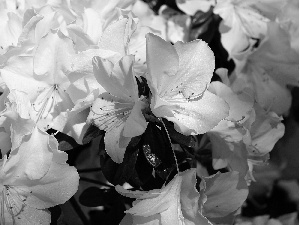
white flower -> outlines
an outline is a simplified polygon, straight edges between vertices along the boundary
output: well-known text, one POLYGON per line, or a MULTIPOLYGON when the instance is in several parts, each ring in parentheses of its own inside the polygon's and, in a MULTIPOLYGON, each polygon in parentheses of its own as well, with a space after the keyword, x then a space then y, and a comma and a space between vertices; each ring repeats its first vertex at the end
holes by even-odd
POLYGON ((93 61, 95 75, 97 80, 105 90, 105 92, 100 94, 93 105, 88 119, 101 129, 106 131, 105 138, 104 137, 106 151, 115 162, 120 163, 122 162, 126 148, 132 137, 140 135, 145 131, 147 124, 142 114, 142 109, 146 106, 142 99, 139 99, 137 85, 135 79, 133 68, 134 59, 133 56, 124 56, 120 61, 115 64, 99 57, 95 57, 93 61))
POLYGON ((51 220, 50 213, 47 209, 56 205, 65 203, 77 190, 79 182, 79 176, 75 168, 67 165, 58 164, 52 161, 49 169, 45 176, 40 179, 34 180, 29 179, 23 171, 22 166, 32 163, 31 160, 19 158, 17 154, 12 153, 8 160, 5 155, 0 162, 0 209, 1 207, 0 220, 0 224, 29 225, 49 225, 51 220))
POLYGON ((214 13, 221 16, 223 20, 220 25, 221 36, 221 40, 222 44, 227 51, 230 57, 234 57, 247 49, 251 49, 253 45, 255 45, 257 40, 262 40, 267 33, 267 24, 270 20, 274 20, 275 15, 277 14, 284 3, 284 1, 278 0, 261 1, 245 0, 218 0, 216 5, 214 9, 214 13))
POLYGON ((200 196, 195 188, 196 182, 196 169, 190 169, 175 176, 169 184, 157 190, 145 191, 127 191, 120 186, 116 186, 116 190, 122 195, 133 198, 137 198, 133 207, 126 211, 127 214, 121 223, 123 225, 140 225, 144 224, 163 225, 207 225, 211 224, 201 213, 202 209, 201 208, 200 196))
POLYGON ((215 126, 228 115, 228 107, 227 103, 207 90, 214 68, 214 55, 205 42, 198 40, 187 43, 178 42, 173 46, 155 35, 147 34, 147 59, 148 73, 146 76, 152 94, 151 103, 151 110, 155 116, 167 118, 170 121, 174 122, 176 130, 184 134, 199 134, 204 133, 211 129, 215 126))

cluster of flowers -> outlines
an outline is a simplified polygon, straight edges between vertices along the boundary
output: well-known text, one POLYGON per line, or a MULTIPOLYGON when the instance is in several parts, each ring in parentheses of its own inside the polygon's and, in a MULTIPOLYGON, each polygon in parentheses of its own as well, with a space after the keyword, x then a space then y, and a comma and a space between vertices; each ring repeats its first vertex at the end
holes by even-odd
MULTIPOLYGON (((194 1, 178 1, 178 7, 189 15, 170 13, 167 7, 163 7, 159 15, 154 15, 143 2, 132 0, 89 1, 71 0, 22 0, 2 1, 0 3, 1 26, 0 49, 1 96, 0 135, 1 160, 0 181, 0 224, 50 224, 50 214, 47 208, 66 202, 77 191, 79 176, 75 168, 67 164, 67 154, 58 149, 58 142, 53 134, 46 133, 51 129, 67 134, 81 144, 83 137, 91 123, 106 132, 104 137, 106 151, 115 162, 121 163, 127 146, 132 138, 144 133, 148 122, 145 118, 164 118, 174 123, 175 130, 185 135, 207 134, 212 144, 214 169, 228 168, 232 172, 223 176, 219 174, 202 182, 202 195, 196 191, 195 168, 178 174, 166 187, 148 192, 132 192, 116 187, 119 192, 139 199, 134 207, 127 211, 128 215, 124 218, 123 223, 144 224, 210 224, 208 218, 221 217, 237 211, 244 199, 228 208, 225 201, 217 206, 215 199, 214 185, 230 179, 237 188, 239 178, 253 180, 251 173, 253 165, 264 162, 275 143, 285 134, 281 115, 288 112, 291 102, 291 95, 286 85, 297 85, 298 61, 297 31, 298 25, 290 17, 294 2, 273 0, 263 1, 244 0, 194 1), (224 19, 220 26, 222 44, 236 64, 235 72, 228 78, 226 69, 216 70, 222 81, 211 82, 215 66, 214 54, 205 42, 200 40, 188 41, 186 34, 190 24, 190 16, 198 10, 207 11, 211 7, 224 19), (138 92, 137 82, 145 78, 150 89, 150 94, 145 96, 138 92)), ((245 196, 246 188, 241 195, 245 196)))

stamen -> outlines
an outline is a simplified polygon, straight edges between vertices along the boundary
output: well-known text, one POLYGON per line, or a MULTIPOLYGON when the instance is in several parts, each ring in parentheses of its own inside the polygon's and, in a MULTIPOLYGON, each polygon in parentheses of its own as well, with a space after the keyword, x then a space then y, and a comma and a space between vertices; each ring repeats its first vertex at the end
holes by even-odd
POLYGON ((36 124, 42 117, 47 118, 47 117, 51 110, 56 105, 57 101, 56 96, 56 92, 58 92, 58 88, 59 88, 57 84, 53 85, 55 86, 50 87, 48 91, 45 95, 45 97, 38 102, 33 104, 33 108, 37 113, 36 124), (45 112, 48 110, 48 111, 46 114, 45 112))
POLYGON ((113 128, 118 127, 127 119, 130 113, 132 108, 121 108, 117 109, 111 108, 111 110, 109 106, 103 106, 103 107, 99 109, 104 112, 99 113, 94 111, 95 110, 91 110, 94 114, 99 116, 93 118, 94 121, 97 126, 101 129, 107 131, 107 132, 112 130, 113 128), (100 122, 95 122, 95 121, 99 121, 100 122))
POLYGON ((5 224, 4 211, 4 206, 6 206, 7 210, 12 217, 13 223, 14 225, 15 223, 15 217, 19 215, 22 211, 24 208, 26 204, 25 204, 27 197, 20 194, 25 191, 20 188, 12 186, 6 185, 4 185, 4 187, 2 191, 1 204, 0 203, 1 209, 1 224, 5 224))
MULTIPOLYGON (((167 136, 169 140, 170 145, 172 145, 172 143, 167 129, 162 119, 160 118, 158 118, 162 124, 166 132, 167 136)), ((177 172, 179 175, 179 168, 177 159, 175 153, 174 149, 172 148, 173 155, 175 160, 177 172)))

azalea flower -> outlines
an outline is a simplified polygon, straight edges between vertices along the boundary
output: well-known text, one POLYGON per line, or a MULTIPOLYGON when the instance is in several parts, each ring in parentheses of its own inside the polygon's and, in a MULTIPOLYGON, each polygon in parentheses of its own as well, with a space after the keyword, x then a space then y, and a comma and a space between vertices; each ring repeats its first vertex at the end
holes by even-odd
POLYGON ((257 102, 254 106, 252 116, 244 123, 249 132, 245 138, 244 137, 244 142, 247 144, 251 143, 248 148, 249 150, 249 154, 257 156, 261 156, 265 155, 271 151, 278 140, 283 137, 285 131, 285 127, 281 122, 283 119, 273 112, 266 112, 257 102))
POLYGON ((152 94, 151 103, 151 109, 153 114, 158 117, 164 117, 175 124, 175 129, 185 135, 194 134, 199 134, 204 133, 211 129, 215 126, 228 115, 228 106, 226 102, 209 91, 207 89, 214 70, 214 55, 205 42, 198 40, 188 43, 176 42, 173 46, 155 35, 147 34, 147 62, 148 72, 146 76, 152 94))
POLYGON ((17 164, 24 164, 22 167, 23 173, 25 173, 28 178, 33 180, 42 178, 47 173, 51 166, 52 161, 58 164, 66 164, 68 157, 67 153, 62 151, 58 150, 58 143, 56 139, 53 135, 50 135, 36 127, 35 127, 31 134, 24 137, 20 146, 16 150, 12 150, 10 154, 15 154, 18 156, 14 158, 19 159, 17 164), (21 160, 26 160, 27 158, 27 162, 25 163, 21 160))
POLYGON ((60 114, 72 108, 73 103, 67 94, 66 91, 70 83, 66 75, 71 68, 69 59, 74 52, 73 51, 71 40, 65 37, 59 32, 51 32, 41 40, 35 52, 34 56, 23 56, 21 55, 12 57, 1 71, 1 75, 3 79, 10 91, 17 90, 23 93, 28 97, 32 107, 30 114, 31 119, 35 121, 38 125, 44 129, 53 128, 61 131, 65 124, 58 120, 60 114))
MULTIPOLYGON (((130 39, 136 27, 136 21, 130 16, 122 16, 116 21, 114 21, 105 28, 98 42, 98 45, 93 47, 91 46, 86 50, 76 54, 72 60, 72 71, 70 72, 68 77, 71 83, 68 89, 70 97, 75 104, 75 106, 69 114, 71 118, 71 114, 75 114, 91 106, 100 93, 106 92, 101 83, 97 82, 93 72, 92 57, 97 56, 108 60, 115 64, 124 56, 134 51, 139 47, 143 47, 145 45, 145 41, 141 41, 141 36, 137 35, 129 44, 130 39)), ((143 73, 144 62, 137 57, 138 62, 134 63, 134 68, 142 68, 137 70, 143 73)), ((72 132, 71 136, 77 136, 77 134, 83 135, 85 129, 78 129, 82 132, 72 132)), ((85 120, 81 120, 81 125, 86 126, 85 120)), ((143 53, 140 56, 144 58, 143 53)), ((65 128, 68 129, 68 123, 65 128)), ((87 110, 84 111, 88 114, 87 110)), ((67 133, 67 130, 63 131, 67 133)), ((76 138, 80 140, 82 138, 76 138)))
POLYGON ((285 31, 281 29, 279 25, 275 23, 268 23, 268 36, 256 51, 249 55, 245 62, 237 62, 237 68, 234 75, 231 78, 233 91, 238 91, 246 87, 251 88, 254 92, 256 96, 255 96, 258 102, 264 109, 273 111, 280 115, 288 113, 291 103, 291 96, 290 92, 286 86, 289 85, 298 86, 299 80, 298 72, 299 68, 298 59, 299 57, 296 51, 291 48, 288 35, 285 31))
POLYGON ((129 9, 131 5, 135 2, 131 0, 125 1, 106 1, 100 2, 96 1, 84 2, 71 1, 71 5, 74 9, 78 15, 76 19, 76 23, 72 24, 67 27, 71 30, 75 28, 75 31, 80 31, 81 35, 87 35, 90 41, 91 41, 90 45, 99 45, 99 42, 104 31, 112 24, 118 21, 122 17, 130 15, 130 11, 125 9, 129 9))
POLYGON ((123 1, 125 0, 109 1, 84 1, 72 0, 70 2, 71 8, 75 11, 78 16, 76 22, 76 24, 82 28, 85 34, 87 34, 91 39, 94 45, 97 45, 102 34, 109 24, 115 21, 117 21, 121 10, 125 11, 131 8, 134 3, 134 0, 129 0, 123 1))
MULTIPOLYGON (((208 135, 212 144, 213 165, 214 169, 220 169, 228 166, 232 169, 241 173, 245 175, 248 171, 247 160, 247 151, 244 145, 243 140, 244 135, 246 135, 246 131, 244 127, 240 125, 241 122, 246 120, 250 117, 250 113, 253 107, 254 102, 254 98, 250 94, 246 92, 234 93, 228 85, 230 85, 230 82, 226 85, 220 82, 216 81, 211 83, 208 89, 213 93, 222 98, 228 103, 229 107, 229 115, 225 119, 221 121, 211 130, 207 132, 208 135)), ((226 74, 222 79, 229 81, 226 74)), ((215 72, 218 74, 220 73, 220 69, 215 72)))
POLYGON ((228 166, 232 170, 237 171, 242 175, 247 176, 246 179, 253 179, 252 173, 253 165, 260 165, 265 163, 269 158, 269 154, 278 140, 284 135, 284 126, 281 122, 281 118, 274 113, 273 112, 267 113, 256 103, 251 111, 250 111, 248 119, 241 120, 234 126, 218 126, 208 134, 212 143, 213 159, 213 165, 215 169, 220 169, 228 166))
MULTIPOLYGON (((16 104, 29 111, 30 117, 41 129, 45 130, 52 128, 72 136, 80 143, 87 126, 85 122, 88 114, 88 109, 92 101, 96 98, 98 94, 96 89, 86 85, 86 80, 82 79, 80 83, 76 78, 70 81, 71 71, 74 71, 74 61, 77 57, 71 39, 65 36, 59 31, 49 31, 38 43, 35 51, 29 50, 26 42, 17 50, 19 54, 8 57, 5 67, 1 71, 1 75, 5 83, 10 91, 17 90, 21 96, 22 92, 24 97, 16 99, 16 104), (21 102, 18 100, 28 98, 30 104, 24 105, 25 102, 21 102), (88 88, 87 92, 78 92, 78 88, 88 88)), ((39 29, 32 27, 32 30, 39 29)))
MULTIPOLYGON (((1 1, 0 6, 0 29, 2 30, 2 34, 0 38, 0 56, 8 51, 10 47, 17 46, 18 44, 19 38, 23 31, 24 15, 27 9, 40 7, 46 2, 42 1, 22 1, 13 0, 9 1, 1 1), (40 6, 39 3, 43 3, 40 6)), ((26 15, 25 18, 26 21, 26 15)))
POLYGON ((236 58, 234 57, 248 49, 251 49, 255 45, 257 40, 262 40, 266 36, 267 32, 267 23, 270 21, 275 20, 275 17, 285 2, 283 1, 274 0, 261 2, 263 1, 242 0, 218 0, 216 5, 214 9, 214 13, 219 15, 223 20, 220 25, 221 39, 222 44, 227 51, 230 57, 236 58))
POLYGON ((104 139, 106 151, 115 162, 120 163, 122 162, 126 148, 132 137, 140 135, 145 131, 147 124, 145 119, 142 114, 142 109, 146 108, 146 104, 138 95, 138 90, 133 69, 134 58, 131 54, 130 56, 124 56, 120 61, 115 64, 107 60, 96 57, 93 60, 94 70, 95 76, 97 80, 105 90, 105 92, 101 93, 93 104, 88 120, 95 124, 99 129, 107 131, 104 139))
MULTIPOLYGON (((212 143, 213 159, 213 167, 216 169, 220 169, 228 166, 231 169, 240 172, 240 174, 245 175, 252 169, 252 163, 257 164, 265 162, 268 157, 268 153, 272 150, 275 144, 284 134, 284 126, 281 122, 282 118, 278 117, 275 112, 267 112, 256 102, 250 90, 245 89, 237 93, 233 92, 229 82, 228 86, 220 82, 212 82, 209 88, 212 92, 223 98, 229 105, 230 109, 228 117, 207 133, 212 143)), ((220 73, 219 69, 216 73, 220 73)), ((224 81, 228 80, 223 78, 224 81)))
POLYGON ((129 47, 128 45, 129 54, 135 55, 135 71, 140 75, 144 75, 147 69, 146 58, 146 42, 145 35, 148 33, 153 33, 165 39, 167 38, 167 33, 166 20, 161 14, 157 15, 155 14, 148 4, 147 4, 141 0, 137 0, 133 6, 132 11, 133 16, 138 18, 136 30, 132 34, 130 38, 129 47))
POLYGON ((195 188, 196 180, 196 169, 191 169, 178 174, 165 186, 158 190, 144 191, 129 191, 117 185, 116 190, 124 196, 138 199, 133 203, 133 207, 126 211, 127 214, 120 224, 125 225, 153 224, 154 225, 182 225, 211 224, 201 213, 200 196, 195 188))
POLYGON ((79 176, 75 168, 64 164, 58 164, 53 161, 50 161, 50 168, 46 174, 40 179, 30 180, 24 172, 23 166, 34 166, 33 162, 27 158, 23 158, 13 152, 7 160, 7 156, 3 157, 0 162, 0 191, 1 195, 0 200, 0 205, 1 209, 0 220, 1 224, 30 225, 45 225, 50 224, 51 220, 50 212, 46 209, 56 205, 65 203, 77 190, 79 182, 79 176))

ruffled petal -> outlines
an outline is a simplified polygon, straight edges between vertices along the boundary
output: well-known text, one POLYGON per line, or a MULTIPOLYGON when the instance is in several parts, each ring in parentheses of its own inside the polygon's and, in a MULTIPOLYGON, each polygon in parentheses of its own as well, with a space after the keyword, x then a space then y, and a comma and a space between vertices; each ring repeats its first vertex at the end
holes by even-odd
POLYGON ((199 40, 188 42, 189 43, 176 42, 174 46, 179 57, 179 66, 178 70, 176 74, 176 78, 169 81, 173 85, 169 87, 169 89, 180 90, 185 98, 189 99, 199 97, 206 89, 212 77, 215 66, 215 59, 213 51, 209 47, 205 41, 199 40))
POLYGON ((151 89, 151 86, 154 90, 153 94, 157 93, 159 94, 164 91, 166 86, 170 83, 170 81, 175 75, 178 69, 179 63, 179 58, 174 47, 169 43, 165 41, 159 37, 150 33, 146 35, 147 43, 146 41, 147 53, 147 67, 150 73, 146 75, 151 89))
POLYGON ((210 91, 226 101, 228 104, 230 109, 229 111, 229 115, 226 119, 234 121, 238 121, 244 118, 248 112, 252 109, 254 102, 254 98, 246 93, 241 93, 237 94, 232 91, 231 88, 220 82, 212 82, 209 87, 210 91))
POLYGON ((18 39, 21 34, 22 30, 22 20, 19 16, 12 12, 8 12, 5 10, 1 10, 0 15, 0 28, 2 32, 1 31, 0 42, 0 55, 4 54, 7 50, 9 46, 16 46, 18 42, 18 39))
POLYGON ((129 116, 128 117, 124 127, 124 131, 123 133, 124 137, 134 137, 143 134, 146 129, 147 125, 147 123, 142 113, 142 109, 143 109, 145 105, 144 102, 138 101, 137 101, 134 106, 129 116))
POLYGON ((105 144, 105 148, 107 153, 111 158, 114 162, 118 163, 122 163, 124 156, 126 148, 128 145, 131 139, 131 137, 125 137, 122 135, 125 123, 124 125, 124 123, 114 128, 114 129, 107 132, 106 133, 104 139, 105 144))
POLYGON ((35 53, 34 60, 34 72, 36 76, 36 79, 42 80, 50 84, 62 84, 68 82, 66 75, 71 71, 71 58, 75 53, 73 47, 72 41, 66 37, 59 31, 58 32, 50 31, 46 36, 41 39, 35 53))
POLYGON ((40 130, 36 126, 31 135, 26 136, 23 141, 19 148, 11 153, 14 157, 11 156, 7 162, 5 169, 5 172, 9 178, 11 184, 16 180, 29 179, 33 180, 42 178, 49 171, 51 163, 53 158, 57 159, 62 163, 64 163, 60 160, 67 160, 66 156, 65 158, 66 153, 57 150, 58 144, 54 137, 40 130), (60 156, 53 157, 53 154, 59 155, 60 156))
MULTIPOLYGON (((106 132, 104 140, 105 142, 105 147, 107 152, 115 162, 120 163, 122 162, 124 156, 125 150, 131 139, 137 131, 131 131, 131 137, 123 137, 123 130, 131 111, 134 106, 134 102, 127 102, 122 99, 113 96, 106 92, 102 94, 97 98, 92 107, 89 115, 87 120, 95 124, 99 129, 107 131, 106 132)), ((139 133, 140 128, 137 132, 139 133)), ((131 120, 127 122, 132 122, 131 120)), ((131 126, 130 124, 126 126, 131 126)))
POLYGON ((133 20, 130 18, 123 18, 119 20, 110 24, 104 31, 100 39, 99 44, 99 48, 116 52, 123 56, 127 54, 127 45, 129 41, 129 32, 130 34, 132 28, 130 25, 132 24, 133 20))
POLYGON ((30 193, 26 200, 26 204, 31 207, 38 209, 45 209, 56 205, 65 203, 68 200, 77 192, 79 183, 79 176, 77 172, 75 167, 67 165, 63 165, 52 162, 51 166, 48 172, 42 179, 38 180, 31 181, 28 187, 30 193))
MULTIPOLYGON (((51 215, 49 211, 47 210, 40 210, 24 205, 23 209, 19 212, 12 215, 9 211, 5 205, 4 213, 5 223, 5 224, 24 225, 49 225, 51 222, 51 215)), ((17 196, 16 196, 14 200, 14 201, 18 201, 19 200, 17 196)))
MULTIPOLYGON (((185 102, 178 104, 176 109, 171 109, 175 117, 164 116, 169 120, 175 123, 175 129, 179 132, 186 135, 197 134, 201 134, 206 132, 210 130, 216 126, 220 121, 228 116, 229 107, 227 103, 223 100, 217 96, 213 94, 207 91, 203 94, 202 98, 196 101, 185 102)), ((159 114, 164 114, 159 111, 163 110, 164 106, 162 108, 158 108, 153 110, 153 112, 156 116, 156 111, 159 114)))
POLYGON ((132 215, 132 218, 128 216, 124 218, 123 224, 127 224, 133 220, 132 224, 145 224, 154 225, 158 224, 165 225, 176 225, 187 224, 194 225, 198 224, 209 225, 209 221, 200 213, 198 202, 200 196, 199 195, 195 188, 196 182, 196 169, 192 169, 183 172, 177 175, 165 186, 161 188, 162 189, 140 192, 133 192, 126 190, 120 186, 117 186, 116 189, 119 193, 125 196, 138 198, 133 204, 133 207, 126 211, 125 212, 132 215))
POLYGON ((137 92, 137 88, 134 84, 134 77, 132 68, 134 57, 132 56, 124 56, 118 63, 114 64, 110 61, 99 57, 94 57, 93 59, 94 73, 96 78, 99 83, 106 91, 115 96, 121 98, 125 99, 128 101, 132 101, 136 98, 138 94, 137 92))
POLYGON ((113 96, 106 92, 106 93, 101 94, 94 102, 87 120, 95 124, 98 128, 102 130, 109 131, 119 126, 125 122, 129 115, 134 105, 134 102, 127 102, 122 99, 113 96))

